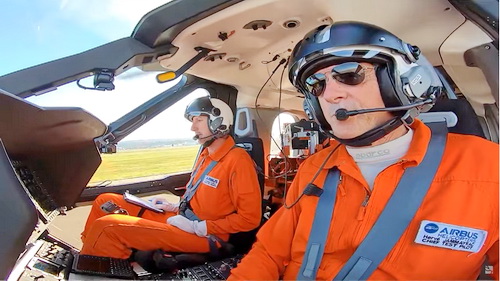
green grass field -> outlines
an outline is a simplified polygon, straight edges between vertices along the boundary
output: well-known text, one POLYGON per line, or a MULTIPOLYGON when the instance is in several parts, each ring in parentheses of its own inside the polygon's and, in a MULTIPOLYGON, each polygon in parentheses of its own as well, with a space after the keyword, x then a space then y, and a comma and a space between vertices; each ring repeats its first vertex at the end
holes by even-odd
POLYGON ((96 183, 108 180, 114 180, 125 179, 149 176, 166 174, 184 171, 191 171, 199 146, 187 146, 149 149, 143 149, 120 151, 115 154, 102 154, 102 163, 90 181, 90 183, 96 183))

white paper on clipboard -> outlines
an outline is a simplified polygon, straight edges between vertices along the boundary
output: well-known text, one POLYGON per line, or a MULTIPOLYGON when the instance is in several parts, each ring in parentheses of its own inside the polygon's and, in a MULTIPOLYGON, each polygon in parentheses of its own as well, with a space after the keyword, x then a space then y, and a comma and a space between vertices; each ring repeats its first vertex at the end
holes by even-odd
POLYGON ((126 202, 134 204, 147 209, 155 212, 162 213, 164 212, 164 210, 157 208, 155 205, 148 201, 131 194, 127 192, 126 191, 123 195, 123 197, 126 202))

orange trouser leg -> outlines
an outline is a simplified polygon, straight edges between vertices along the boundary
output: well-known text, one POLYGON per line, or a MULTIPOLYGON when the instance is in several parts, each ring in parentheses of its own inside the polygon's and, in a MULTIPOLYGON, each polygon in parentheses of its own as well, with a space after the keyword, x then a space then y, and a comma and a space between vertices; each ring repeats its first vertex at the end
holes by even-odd
POLYGON ((124 215, 112 214, 100 218, 94 221, 87 232, 81 253, 82 254, 120 258, 128 258, 131 253, 131 249, 146 250, 162 249, 166 251, 175 252, 192 252, 203 253, 209 251, 208 239, 185 232, 164 222, 158 222, 147 219, 124 215))
MULTIPOLYGON (((98 196, 93 202, 91 210, 86 222, 84 230, 81 234, 82 242, 85 242, 85 238, 88 232, 94 221, 104 216, 109 214, 103 211, 101 207, 104 203, 110 201, 114 203, 123 209, 128 211, 129 215, 133 216, 137 216, 141 209, 141 207, 127 202, 123 199, 123 195, 119 194, 111 193, 105 193, 98 196)), ((146 210, 141 217, 160 222, 165 222, 168 217, 173 214, 165 213, 164 214, 152 212, 153 211, 146 210)))

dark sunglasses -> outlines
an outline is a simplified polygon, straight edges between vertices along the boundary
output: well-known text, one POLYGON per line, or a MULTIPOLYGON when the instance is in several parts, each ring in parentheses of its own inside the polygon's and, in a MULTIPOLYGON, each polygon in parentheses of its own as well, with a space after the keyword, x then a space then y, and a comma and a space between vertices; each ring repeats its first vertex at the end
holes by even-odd
MULTIPOLYGON (((353 86, 361 84, 365 79, 365 74, 367 69, 374 69, 372 68, 363 66, 359 63, 355 62, 349 62, 333 66, 330 72, 332 78, 336 80, 341 83, 353 86)), ((314 96, 320 96, 325 90, 327 78, 325 73, 315 73, 307 78, 305 81, 305 85, 308 92, 314 96)))

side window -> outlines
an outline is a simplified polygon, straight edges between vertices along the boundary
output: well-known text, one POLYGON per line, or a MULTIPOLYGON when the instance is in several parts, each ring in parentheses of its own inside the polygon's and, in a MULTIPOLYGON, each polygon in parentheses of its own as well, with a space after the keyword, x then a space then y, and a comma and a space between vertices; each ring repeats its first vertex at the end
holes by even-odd
MULTIPOLYGON (((297 118, 293 115, 289 113, 280 113, 275 119, 272 126, 270 150, 270 156, 279 156, 282 151, 284 142, 285 144, 287 141, 285 133, 285 129, 288 124, 296 122, 297 118)), ((287 154, 289 152, 284 152, 287 154)))
POLYGON ((111 154, 101 154, 102 162, 98 169, 90 181, 88 186, 99 185, 106 185, 107 182, 111 181, 158 176, 180 172, 190 171, 200 146, 193 139, 193 134, 190 129, 192 124, 184 118, 184 112, 188 104, 195 98, 208 95, 207 91, 203 89, 197 89, 161 113, 119 142, 117 146, 117 153, 111 154))

